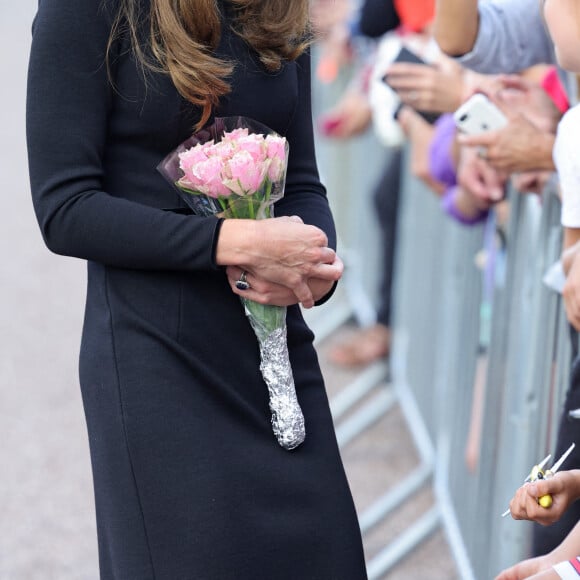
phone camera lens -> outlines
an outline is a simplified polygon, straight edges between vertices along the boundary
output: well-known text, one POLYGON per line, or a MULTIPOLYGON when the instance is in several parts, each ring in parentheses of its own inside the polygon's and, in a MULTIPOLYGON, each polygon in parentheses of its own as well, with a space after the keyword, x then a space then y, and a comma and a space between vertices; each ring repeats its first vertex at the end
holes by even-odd
POLYGON ((468 115, 466 114, 464 114, 460 116, 459 121, 462 122, 466 121, 468 119, 468 115))

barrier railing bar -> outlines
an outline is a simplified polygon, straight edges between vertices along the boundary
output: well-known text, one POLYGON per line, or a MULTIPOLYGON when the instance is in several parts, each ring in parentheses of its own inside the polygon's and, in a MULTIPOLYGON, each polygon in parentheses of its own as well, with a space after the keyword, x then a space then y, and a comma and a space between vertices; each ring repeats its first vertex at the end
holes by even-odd
POLYGON ((462 580, 476 580, 460 527, 456 515, 453 503, 450 497, 448 485, 437 483, 438 479, 436 476, 435 490, 438 503, 440 507, 443 527, 448 543, 450 547, 459 573, 462 580))
POLYGON ((443 528, 458 571, 462 580, 476 580, 472 565, 457 516, 454 503, 450 494, 449 475, 450 462, 452 461, 449 434, 441 435, 438 441, 438 460, 435 467, 434 486, 434 491, 437 503, 440 508, 443 528))
POLYGON ((335 301, 328 309, 325 305, 318 307, 325 310, 320 312, 308 313, 304 311, 304 316, 310 327, 314 330, 315 334, 314 345, 318 346, 332 335, 339 328, 352 318, 353 314, 352 306, 345 300, 335 301))
MULTIPOLYGON (((435 451, 428 432, 414 397, 409 387, 402 378, 393 381, 393 387, 396 393, 397 398, 414 442, 423 463, 430 465, 434 464, 435 451)), ((399 341, 404 340, 400 336, 399 341)))
POLYGON ((341 424, 336 430, 336 434, 339 447, 344 447, 364 431, 380 419, 392 408, 396 401, 395 395, 392 389, 388 388, 381 391, 359 410, 341 424))
POLYGON ((376 322, 376 310, 362 282, 363 277, 360 266, 361 258, 359 252, 350 248, 342 248, 341 255, 345 266, 343 278, 344 289, 356 320, 362 326, 369 326, 376 322))
POLYGON ((441 520, 440 512, 438 507, 434 507, 413 524, 401 535, 386 548, 377 554, 367 565, 368 580, 379 580, 396 564, 437 529, 441 520))
POLYGON ((333 418, 335 422, 341 419, 341 417, 373 390, 386 380, 388 368, 385 362, 379 362, 373 364, 363 371, 361 375, 347 386, 330 401, 330 407, 333 418))
POLYGON ((393 510, 398 507, 424 485, 433 473, 433 469, 431 465, 425 464, 420 464, 414 471, 402 480, 391 490, 377 500, 360 515, 359 520, 361 531, 363 535, 369 531, 378 524, 393 510))

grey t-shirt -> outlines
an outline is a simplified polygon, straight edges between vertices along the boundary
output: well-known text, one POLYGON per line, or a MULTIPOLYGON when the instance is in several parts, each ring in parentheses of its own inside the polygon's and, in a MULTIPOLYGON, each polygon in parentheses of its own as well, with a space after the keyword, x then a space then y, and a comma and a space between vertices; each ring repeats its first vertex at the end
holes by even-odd
MULTIPOLYGON (((477 39, 472 51, 458 58, 458 62, 467 68, 486 74, 503 73, 516 73, 537 64, 557 64, 554 48, 547 29, 542 18, 539 0, 482 0, 479 4, 479 27, 477 39)), ((564 84, 571 104, 577 102, 578 97, 575 79, 573 75, 559 68, 559 74, 564 84)))
POLYGON ((462 65, 482 73, 515 73, 536 64, 544 63, 553 65, 556 61, 553 46, 541 16, 539 0, 490 0, 479 2, 479 29, 477 39, 473 50, 457 59, 462 65))

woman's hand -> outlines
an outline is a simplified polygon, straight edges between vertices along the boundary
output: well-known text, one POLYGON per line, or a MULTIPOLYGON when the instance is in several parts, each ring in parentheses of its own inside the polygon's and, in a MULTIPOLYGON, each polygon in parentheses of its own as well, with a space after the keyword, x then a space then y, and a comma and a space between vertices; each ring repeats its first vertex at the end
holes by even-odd
POLYGON ((543 525, 550 525, 559 520, 570 505, 577 499, 580 492, 580 470, 558 472, 554 477, 527 484, 519 488, 510 503, 510 510, 512 517, 517 520, 531 520, 543 525), (552 495, 552 504, 548 509, 538 505, 538 498, 548 494, 552 495))
POLYGON ((462 135, 457 138, 461 145, 472 147, 485 148, 485 160, 496 169, 509 173, 536 170, 554 170, 552 152, 554 144, 555 136, 540 129, 525 116, 521 113, 508 115, 508 124, 501 129, 486 132, 476 135, 462 135))
MULTIPOLYGON (((236 282, 240 277, 243 271, 240 267, 234 266, 230 266, 226 269, 228 280, 233 292, 242 297, 252 300, 261 304, 268 304, 278 306, 289 306, 297 303, 298 299, 293 291, 287 287, 280 285, 261 278, 259 274, 246 273, 246 280, 250 285, 249 290, 241 290, 236 287, 236 282)), ((319 278, 310 278, 307 282, 315 302, 321 299, 332 289, 335 282, 319 278)), ((334 265, 343 270, 343 261, 336 255, 334 265)))
MULTIPOLYGON (((329 248, 326 234, 320 229, 314 226, 304 224, 298 216, 257 220, 226 219, 221 228, 216 251, 216 261, 218 265, 237 266, 246 271, 251 285, 253 280, 269 295, 275 291, 261 286, 262 282, 283 287, 291 291, 296 296, 294 302, 299 302, 306 308, 313 307, 315 300, 310 280, 317 279, 325 282, 330 286, 342 276, 343 266, 333 249, 329 248)), ((280 293, 276 291, 275 296, 280 297, 280 293)), ((264 294, 257 289, 258 294, 264 294)))
POLYGON ((472 147, 462 147, 460 151, 460 158, 457 175, 458 184, 468 192, 483 203, 489 206, 502 200, 504 196, 504 191, 505 177, 489 165, 486 160, 481 157, 477 149, 472 147))

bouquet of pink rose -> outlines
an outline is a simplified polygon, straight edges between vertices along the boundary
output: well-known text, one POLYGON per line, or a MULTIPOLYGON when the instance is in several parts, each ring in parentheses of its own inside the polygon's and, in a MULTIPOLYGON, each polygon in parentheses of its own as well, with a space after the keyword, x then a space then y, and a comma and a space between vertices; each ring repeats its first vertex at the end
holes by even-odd
MULTIPOLYGON (((286 140, 258 122, 242 117, 216 118, 212 125, 195 134, 164 159, 157 169, 178 189, 182 198, 195 213, 203 216, 216 215, 227 218, 262 219, 273 217, 273 203, 283 197, 289 148, 286 140)), ((286 308, 260 304, 242 297, 245 312, 258 339, 261 357, 260 371, 268 388, 273 430, 280 445, 289 450, 294 449, 305 440, 304 418, 297 399, 287 345, 286 330, 286 308)))

